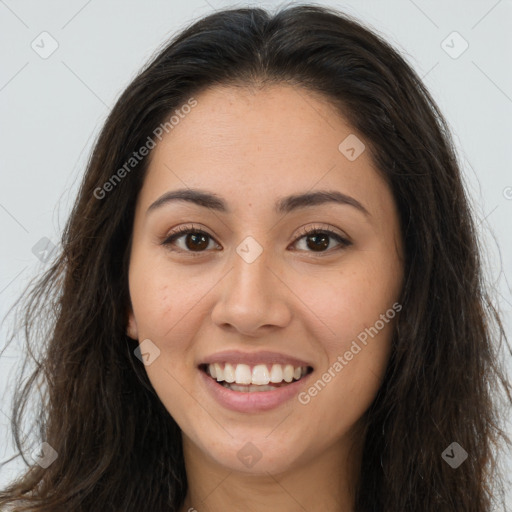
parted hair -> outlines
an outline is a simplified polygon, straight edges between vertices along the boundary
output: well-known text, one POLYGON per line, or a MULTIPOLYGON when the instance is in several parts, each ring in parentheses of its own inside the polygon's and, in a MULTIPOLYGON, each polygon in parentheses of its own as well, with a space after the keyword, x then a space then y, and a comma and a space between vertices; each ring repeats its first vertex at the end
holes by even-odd
POLYGON ((59 251, 44 274, 31 284, 19 302, 18 327, 26 342, 27 359, 38 361, 28 380, 17 383, 12 406, 12 432, 18 449, 29 468, 0 493, 0 508, 10 504, 16 511, 131 512, 179 511, 188 490, 180 429, 156 394, 140 361, 133 354, 138 343, 125 335, 129 308, 128 269, 135 205, 148 165, 148 155, 102 199, 96 193, 174 110, 202 91, 213 86, 264 87, 268 84, 291 84, 319 94, 362 135, 376 169, 386 179, 398 208, 404 249, 404 282, 399 302, 403 307, 393 330, 391 354, 381 388, 364 417, 364 446, 355 504, 356 512, 490 512, 503 487, 495 454, 501 441, 509 442, 500 424, 501 406, 511 402, 510 384, 497 356, 506 337, 484 278, 474 218, 449 130, 437 105, 412 67, 384 38, 351 17, 331 8, 312 5, 291 5, 270 12, 260 8, 223 9, 191 23, 158 51, 119 97, 96 140, 74 206, 62 234, 59 251), (42 394, 33 425, 41 441, 48 442, 59 455, 47 469, 26 460, 22 423, 29 400, 37 392, 42 394), (455 441, 469 454, 461 466, 454 470, 441 455, 455 441))

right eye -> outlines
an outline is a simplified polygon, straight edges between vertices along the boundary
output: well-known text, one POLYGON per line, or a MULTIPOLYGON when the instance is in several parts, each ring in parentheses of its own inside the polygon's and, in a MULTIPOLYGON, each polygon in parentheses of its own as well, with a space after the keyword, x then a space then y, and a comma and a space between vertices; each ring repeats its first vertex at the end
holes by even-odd
POLYGON ((214 241, 210 235, 204 231, 197 229, 192 226, 182 226, 169 234, 169 236, 161 243, 172 251, 195 253, 200 253, 208 249, 209 243, 214 241), (185 244, 177 249, 173 248, 175 242, 182 239, 185 244))

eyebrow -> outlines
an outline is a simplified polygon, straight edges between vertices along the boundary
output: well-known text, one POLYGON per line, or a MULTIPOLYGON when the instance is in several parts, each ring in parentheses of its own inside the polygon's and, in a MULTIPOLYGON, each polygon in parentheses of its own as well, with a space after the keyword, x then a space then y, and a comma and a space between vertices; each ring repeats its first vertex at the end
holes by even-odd
MULTIPOLYGON (((276 201, 274 209, 277 214, 285 214, 301 208, 311 207, 328 203, 332 203, 351 206, 358 210, 367 216, 371 216, 368 210, 357 200, 350 196, 334 190, 320 190, 320 191, 301 193, 283 197, 276 201)), ((188 189, 179 189, 165 193, 150 205, 147 210, 146 214, 172 202, 189 202, 223 213, 229 213, 231 212, 225 200, 213 193, 208 192, 204 190, 186 188, 188 189)))

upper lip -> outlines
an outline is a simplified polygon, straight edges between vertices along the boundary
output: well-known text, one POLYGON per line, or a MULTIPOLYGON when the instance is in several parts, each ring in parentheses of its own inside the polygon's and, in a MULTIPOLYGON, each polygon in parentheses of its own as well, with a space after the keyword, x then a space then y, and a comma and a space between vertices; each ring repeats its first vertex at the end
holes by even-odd
POLYGON ((209 356, 206 356, 200 364, 206 365, 216 363, 244 364, 251 365, 265 364, 269 365, 275 363, 285 365, 289 364, 297 367, 312 366, 311 364, 295 357, 289 356, 285 354, 271 351, 267 351, 251 352, 251 353, 233 350, 228 351, 218 352, 209 356))

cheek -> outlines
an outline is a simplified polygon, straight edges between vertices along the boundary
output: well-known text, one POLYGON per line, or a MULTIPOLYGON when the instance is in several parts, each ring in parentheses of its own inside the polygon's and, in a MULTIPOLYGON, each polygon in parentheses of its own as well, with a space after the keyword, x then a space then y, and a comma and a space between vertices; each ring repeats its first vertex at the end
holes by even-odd
POLYGON ((135 254, 130 264, 129 281, 130 295, 134 314, 139 331, 139 338, 145 337, 156 340, 162 344, 166 339, 173 338, 174 333, 179 332, 183 333, 192 323, 192 317, 197 313, 196 308, 205 292, 204 289, 208 287, 208 282, 196 280, 185 270, 174 271, 162 257, 152 257, 141 253, 141 256, 135 254))
POLYGON ((362 416, 371 404, 380 388, 391 350, 391 339, 397 311, 392 307, 397 297, 390 292, 385 279, 379 283, 354 273, 350 278, 343 280, 344 288, 340 291, 323 295, 325 306, 323 320, 329 327, 329 333, 321 338, 322 349, 326 352, 326 363, 318 369, 316 377, 302 395, 298 397, 305 410, 318 431, 325 429, 325 425, 335 426, 337 433, 347 432, 362 416))
MULTIPOLYGON (((388 349, 383 338, 374 338, 365 348, 360 344, 361 350, 349 361, 345 359, 345 364, 337 361, 338 365, 331 363, 329 367, 318 372, 317 379, 311 382, 309 387, 297 398, 302 408, 302 414, 310 420, 311 428, 326 439, 340 436, 352 430, 371 405, 380 387, 388 356, 388 349)), ((340 357, 345 357, 343 352, 340 357)))
MULTIPOLYGON (((359 252, 348 255, 342 265, 326 274, 324 270, 319 270, 315 273, 302 273, 302 277, 295 283, 294 290, 299 297, 305 297, 310 314, 317 318, 316 324, 323 327, 315 334, 323 339, 323 345, 331 356, 349 349, 351 341, 378 322, 377 328, 385 334, 391 329, 389 319, 385 314, 398 299, 400 288, 400 268, 397 260, 384 257, 379 258, 380 251, 359 252), (383 325, 382 315, 385 316, 383 325)), ((395 312, 391 311, 391 319, 395 317, 395 312)))
POLYGON ((313 300, 321 310, 321 319, 329 328, 329 334, 323 336, 322 344, 326 352, 328 361, 318 372, 317 376, 301 399, 301 403, 312 410, 311 417, 322 418, 321 423, 337 425, 342 432, 357 421, 369 407, 380 387, 391 350, 391 339, 396 315, 401 308, 397 303, 400 290, 400 267, 398 259, 387 257, 385 251, 375 251, 357 252, 347 260, 345 266, 329 277, 313 294, 313 300), (339 407, 331 406, 339 403, 339 407))
POLYGON ((133 312, 137 324, 139 340, 149 339, 159 348, 159 355, 145 370, 153 387, 168 410, 173 414, 193 405, 193 401, 187 402, 191 397, 185 392, 183 386, 188 387, 189 371, 193 363, 193 354, 191 350, 190 340, 194 338, 194 331, 197 327, 197 315, 201 313, 201 296, 205 293, 199 281, 188 278, 185 272, 172 272, 168 263, 160 258, 146 254, 142 251, 138 254, 134 254, 130 263, 129 278, 129 286, 133 312))
POLYGON ((130 293, 134 315, 136 319, 139 332, 139 338, 162 339, 167 331, 172 328, 172 325, 175 315, 179 314, 180 303, 174 298, 174 294, 169 284, 159 278, 159 274, 153 270, 146 273, 136 274, 134 279, 130 281, 130 293))

